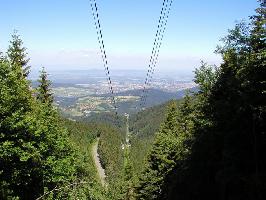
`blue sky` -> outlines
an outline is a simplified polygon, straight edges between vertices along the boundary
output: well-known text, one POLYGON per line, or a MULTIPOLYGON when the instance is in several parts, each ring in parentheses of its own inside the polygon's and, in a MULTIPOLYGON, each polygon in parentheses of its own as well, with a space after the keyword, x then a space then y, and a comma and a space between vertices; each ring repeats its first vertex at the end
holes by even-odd
MULTIPOLYGON (((18 30, 28 50, 33 70, 39 69, 42 65, 49 70, 84 69, 101 68, 102 64, 91 12, 89 0, 47 0, 43 1, 29 0, 0 0, 0 48, 3 52, 7 48, 10 35, 14 29, 18 30)), ((220 62, 219 56, 213 53, 220 38, 226 34, 228 29, 233 27, 237 20, 247 19, 250 15, 254 14, 254 9, 259 5, 255 0, 174 0, 159 59, 158 70, 178 70, 191 71, 194 67, 198 66, 201 59, 216 64, 220 62)), ((104 40, 111 69, 142 69, 146 70, 151 52, 158 21, 162 0, 98 0, 100 17, 103 28, 104 40)))

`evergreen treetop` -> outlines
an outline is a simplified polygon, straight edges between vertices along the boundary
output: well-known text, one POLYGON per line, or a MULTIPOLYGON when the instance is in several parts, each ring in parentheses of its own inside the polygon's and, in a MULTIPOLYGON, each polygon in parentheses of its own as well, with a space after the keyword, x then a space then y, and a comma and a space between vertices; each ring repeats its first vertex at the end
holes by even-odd
POLYGON ((37 89, 37 98, 40 102, 50 104, 48 105, 52 104, 53 100, 53 98, 52 93, 50 88, 51 84, 51 82, 52 81, 48 80, 48 75, 44 68, 45 67, 43 67, 40 73, 40 76, 38 80, 39 84, 38 88, 37 89))
POLYGON ((27 65, 29 61, 28 57, 27 59, 28 52, 27 54, 26 49, 23 45, 23 42, 19 35, 17 30, 16 29, 12 35, 12 38, 10 42, 10 44, 7 51, 7 56, 12 66, 16 65, 22 68, 23 68, 23 74, 26 78, 27 77, 30 71, 30 66, 27 65))

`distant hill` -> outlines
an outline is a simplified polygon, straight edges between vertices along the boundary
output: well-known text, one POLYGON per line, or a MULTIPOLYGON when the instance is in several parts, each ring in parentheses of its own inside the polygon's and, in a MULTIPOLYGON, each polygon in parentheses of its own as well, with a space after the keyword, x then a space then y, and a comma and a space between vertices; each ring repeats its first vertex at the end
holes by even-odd
MULTIPOLYGON (((153 106, 162 104, 170 100, 177 100, 183 98, 187 91, 195 92, 199 89, 197 87, 193 87, 195 88, 181 90, 174 93, 175 92, 167 92, 162 90, 156 89, 151 89, 147 90, 147 97, 146 101, 145 108, 148 108, 153 106)), ((134 102, 126 102, 118 103, 118 112, 122 114, 123 113, 127 112, 128 113, 134 114, 140 111, 140 101, 136 101, 134 102)), ((139 96, 139 98, 142 94, 142 90, 128 90, 130 91, 121 92, 116 94, 116 96, 139 96)), ((104 97, 108 97, 109 95, 110 94, 106 94, 100 96, 104 97)))

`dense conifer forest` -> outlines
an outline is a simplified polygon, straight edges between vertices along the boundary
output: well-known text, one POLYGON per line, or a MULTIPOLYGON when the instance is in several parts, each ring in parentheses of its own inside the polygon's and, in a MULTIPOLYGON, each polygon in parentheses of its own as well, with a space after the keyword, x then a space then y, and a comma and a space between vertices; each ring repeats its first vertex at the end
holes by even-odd
MULTIPOLYGON (((142 170, 144 166, 144 161, 147 156, 148 153, 152 146, 156 132, 158 132, 161 124, 164 121, 168 105, 171 103, 167 101, 167 103, 156 106, 149 108, 146 109, 134 115, 130 118, 130 123, 129 131, 130 131, 132 135, 130 139, 131 145, 131 149, 130 154, 133 166, 134 172, 135 175, 139 174, 142 170)), ((176 102, 179 103, 179 101, 176 102)))
POLYGON ((265 27, 266 19, 266 13, 265 4, 261 3, 256 15, 252 16, 249 24, 240 23, 222 40, 224 45, 217 47, 217 53, 222 54, 223 62, 220 67, 214 67, 202 62, 202 66, 195 71, 195 81, 199 86, 199 92, 190 96, 186 96, 178 107, 175 102, 169 106, 166 118, 155 138, 152 148, 148 156, 146 166, 139 179, 136 189, 137 199, 251 199, 266 199, 265 160, 265 130, 266 98, 265 94, 266 88, 265 82, 266 72, 266 31, 265 27))
POLYGON ((38 86, 34 89, 28 79, 30 69, 27 51, 17 31, 13 33, 9 46, 5 53, 0 52, 0 199, 6 200, 57 199, 129 200, 140 199, 146 200, 157 199, 201 200, 206 199, 229 200, 266 200, 266 156, 266 114, 266 4, 260 0, 260 5, 256 10, 256 14, 250 17, 250 22, 240 22, 221 40, 222 44, 217 47, 216 53, 221 55, 223 60, 221 66, 213 66, 203 62, 195 71, 194 81, 198 84, 198 91, 189 92, 179 101, 174 100, 154 107, 148 108, 130 116, 128 133, 125 117, 112 114, 95 116, 91 119, 78 118, 74 121, 63 117, 54 105, 50 81, 44 67, 40 72, 38 86), (101 163, 107 176, 106 184, 102 185, 92 154, 92 146, 99 140, 98 151, 101 163))

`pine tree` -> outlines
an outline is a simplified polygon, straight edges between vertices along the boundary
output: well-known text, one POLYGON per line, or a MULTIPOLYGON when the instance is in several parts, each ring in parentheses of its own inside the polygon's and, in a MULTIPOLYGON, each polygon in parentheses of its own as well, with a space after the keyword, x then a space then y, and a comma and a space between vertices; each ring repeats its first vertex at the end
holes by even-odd
POLYGON ((41 156, 38 147, 34 138, 36 138, 34 126, 36 119, 33 113, 33 108, 34 102, 30 91, 29 90, 29 83, 25 78, 21 78, 22 70, 20 66, 14 66, 10 67, 11 64, 7 61, 0 62, 0 110, 0 164, 0 181, 1 179, 0 187, 2 192, 0 197, 3 199, 9 198, 10 195, 14 197, 18 196, 23 199, 35 197, 41 191, 41 156))
POLYGON ((216 71, 209 66, 203 63, 200 69, 196 70, 195 82, 199 84, 199 92, 194 95, 192 102, 186 97, 185 102, 179 109, 177 120, 178 124, 176 129, 177 137, 174 154, 167 151, 169 143, 175 139, 169 140, 170 134, 165 138, 161 136, 160 141, 167 141, 167 137, 170 142, 162 142, 164 149, 155 143, 148 159, 148 168, 144 171, 143 176, 140 180, 140 186, 137 191, 140 199, 178 199, 182 200, 199 199, 239 199, 256 200, 265 199, 266 195, 265 189, 266 183, 265 175, 266 163, 265 155, 266 147, 265 127, 266 121, 266 87, 265 83, 266 71, 266 20, 265 1, 262 0, 255 16, 251 17, 251 24, 246 25, 242 23, 236 25, 235 29, 229 31, 229 35, 223 39, 224 45, 217 50, 222 56, 223 62, 216 71), (172 155, 173 165, 167 173, 160 173, 159 166, 164 166, 161 157, 170 158, 165 155, 172 155))
POLYGON ((39 84, 40 83, 37 89, 37 99, 42 103, 52 104, 53 100, 53 98, 52 93, 50 88, 51 84, 51 82, 52 81, 48 80, 48 75, 44 68, 42 68, 42 71, 40 73, 40 78, 38 80, 39 84))
MULTIPOLYGON (((4 60, 0 65, 0 152, 0 199, 35 199, 43 194, 45 191, 54 189, 56 187, 62 187, 73 182, 77 179, 77 173, 79 166, 75 163, 77 154, 70 141, 67 130, 62 127, 58 113, 49 103, 41 103, 35 99, 29 86, 29 82, 24 75, 22 65, 16 62, 11 63, 11 60, 4 60)), ((53 195, 54 200, 57 196, 60 200, 60 195, 65 195, 56 191, 53 195)))
POLYGON ((10 42, 9 48, 8 48, 7 52, 7 56, 12 66, 18 66, 22 68, 23 70, 23 76, 26 77, 27 77, 30 71, 30 66, 27 65, 29 61, 28 57, 27 59, 27 54, 26 49, 27 48, 23 47, 23 42, 19 34, 18 36, 18 31, 17 33, 16 29, 12 35, 12 39, 10 42))
MULTIPOLYGON (((42 140, 40 141, 41 153, 43 159, 42 166, 45 170, 43 172, 43 179, 42 181, 44 189, 49 191, 56 187, 64 187, 64 185, 70 184, 77 180, 77 171, 80 166, 76 165, 77 158, 78 154, 70 141, 69 134, 66 129, 62 127, 60 120, 60 116, 56 110, 52 105, 53 99, 50 87, 51 83, 46 72, 43 67, 40 75, 40 79, 38 80, 40 84, 37 89, 37 105, 39 105, 35 109, 38 114, 36 127, 38 127, 38 131, 42 134, 42 140)), ((62 198, 61 195, 66 196, 63 191, 57 193, 53 193, 53 198, 62 198)))
POLYGON ((224 46, 219 49, 224 61, 219 68, 213 82, 211 78, 203 78, 212 74, 203 68, 196 72, 196 80, 200 86, 200 91, 196 96, 196 113, 197 117, 193 129, 194 140, 191 146, 191 152, 185 164, 184 170, 175 170, 172 178, 178 180, 171 192, 170 199, 261 199, 265 199, 265 179, 263 174, 265 173, 266 161, 264 153, 266 151, 265 134, 265 93, 266 89, 265 84, 266 71, 265 62, 266 60, 265 55, 265 4, 261 4, 260 8, 257 10, 258 14, 252 17, 251 25, 246 25, 243 23, 236 25, 235 29, 229 31, 229 35, 224 40, 224 46))

